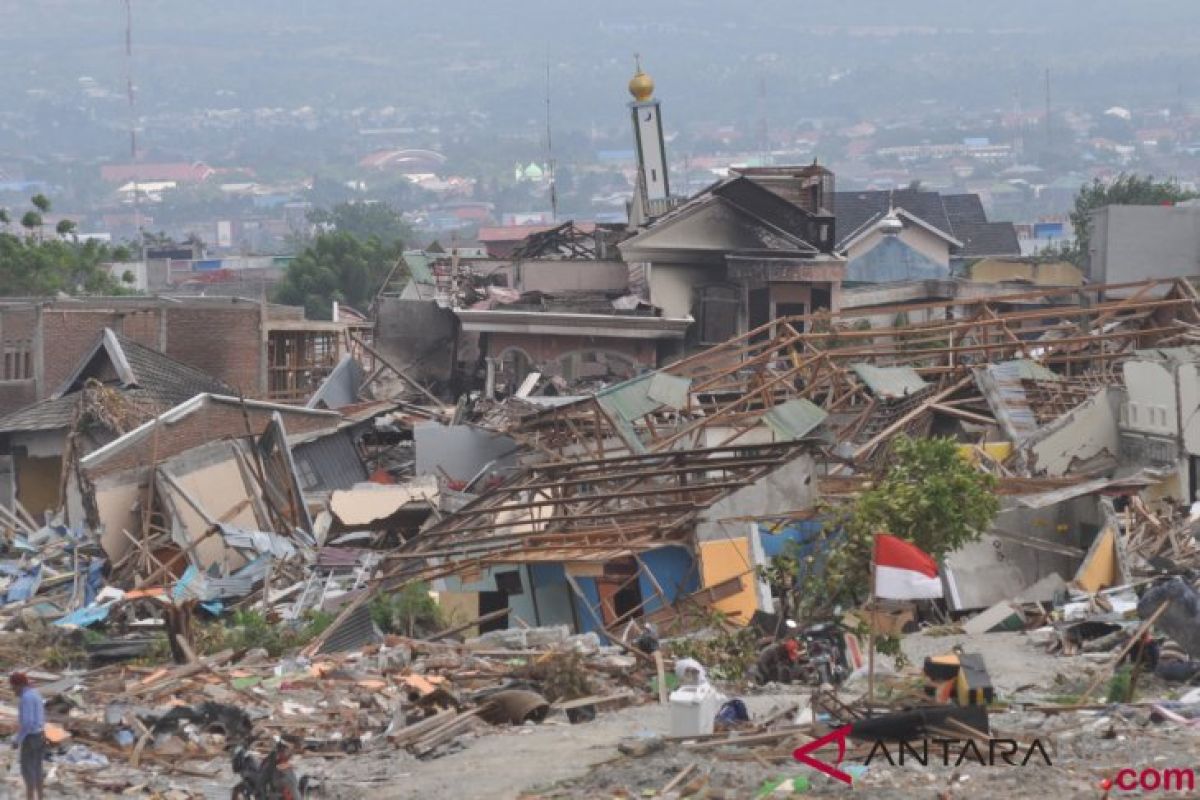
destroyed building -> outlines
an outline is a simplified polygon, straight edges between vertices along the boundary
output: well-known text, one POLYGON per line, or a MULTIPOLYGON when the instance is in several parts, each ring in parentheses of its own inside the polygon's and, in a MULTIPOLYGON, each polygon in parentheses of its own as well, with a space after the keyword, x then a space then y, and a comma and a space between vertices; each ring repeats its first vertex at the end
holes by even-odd
POLYGON ((0 303, 0 340, 4 348, 4 373, 0 378, 0 412, 7 413, 52 396, 105 328, 202 372, 250 397, 302 403, 353 346, 349 335, 370 342, 371 324, 306 320, 302 309, 231 297, 113 297, 48 300, 6 300, 0 303))

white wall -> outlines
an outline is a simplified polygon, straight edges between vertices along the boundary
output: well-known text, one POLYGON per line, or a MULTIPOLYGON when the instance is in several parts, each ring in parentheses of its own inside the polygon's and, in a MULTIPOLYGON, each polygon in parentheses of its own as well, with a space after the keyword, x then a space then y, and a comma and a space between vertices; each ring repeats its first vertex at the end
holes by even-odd
POLYGON ((649 270, 650 303, 662 308, 664 316, 672 318, 682 318, 691 313, 694 287, 706 285, 713 282, 712 270, 701 267, 667 264, 652 264, 649 270))
MULTIPOLYGON (((1123 428, 1135 432, 1170 437, 1180 436, 1179 413, 1176 392, 1176 381, 1169 363, 1157 360, 1130 360, 1123 365, 1124 380, 1127 391, 1127 400, 1122 411, 1123 428)), ((1192 392, 1197 391, 1194 376, 1191 385, 1192 392)), ((1191 375, 1195 375, 1194 365, 1187 365, 1193 368, 1191 375)))

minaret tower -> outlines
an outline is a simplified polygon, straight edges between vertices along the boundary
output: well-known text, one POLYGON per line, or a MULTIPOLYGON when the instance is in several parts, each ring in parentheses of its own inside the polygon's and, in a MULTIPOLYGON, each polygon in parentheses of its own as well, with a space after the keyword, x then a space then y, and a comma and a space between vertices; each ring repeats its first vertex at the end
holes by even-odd
POLYGON ((650 76, 642 71, 639 58, 635 57, 636 71, 628 86, 633 101, 629 104, 637 148, 639 193, 642 208, 649 212, 653 202, 665 200, 669 195, 667 164, 659 101, 653 98, 654 83, 650 76))

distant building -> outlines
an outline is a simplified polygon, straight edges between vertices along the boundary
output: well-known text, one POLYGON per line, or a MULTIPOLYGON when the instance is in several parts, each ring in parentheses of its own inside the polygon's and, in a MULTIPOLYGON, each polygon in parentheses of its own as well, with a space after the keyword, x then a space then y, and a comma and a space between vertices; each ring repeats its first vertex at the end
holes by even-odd
POLYGON ((203 163, 173 162, 175 163, 150 163, 110 164, 101 166, 101 179, 108 183, 153 182, 198 183, 204 182, 216 174, 214 169, 203 163))

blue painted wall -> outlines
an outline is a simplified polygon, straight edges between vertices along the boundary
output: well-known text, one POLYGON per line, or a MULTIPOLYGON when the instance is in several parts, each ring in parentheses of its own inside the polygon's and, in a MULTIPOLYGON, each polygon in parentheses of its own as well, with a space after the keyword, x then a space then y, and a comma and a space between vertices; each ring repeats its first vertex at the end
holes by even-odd
MULTIPOLYGON (((826 549, 821 536, 824 522, 820 520, 803 520, 775 529, 766 525, 759 525, 759 531, 764 553, 767 559, 780 554, 791 547, 790 543, 795 543, 798 547, 797 555, 802 558, 811 555, 817 556, 811 569, 818 575, 823 569, 825 561, 824 557, 826 549)), ((803 566, 797 583, 802 584, 806 575, 803 566)), ((835 541, 842 534, 838 533, 834 537, 835 541)))
MULTIPOLYGON (((698 566, 691 552, 684 547, 670 546, 646 552, 641 557, 647 568, 653 575, 671 604, 680 596, 697 591, 700 587, 698 566)), ((643 600, 649 600, 642 613, 649 614, 663 606, 650 579, 643 573, 640 578, 639 585, 643 600)))
POLYGON ((950 274, 949 267, 940 265, 905 243, 897 237, 883 236, 871 250, 848 262, 845 278, 846 282, 881 283, 915 280, 947 278, 950 274))

